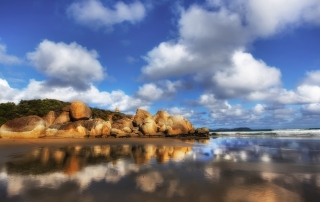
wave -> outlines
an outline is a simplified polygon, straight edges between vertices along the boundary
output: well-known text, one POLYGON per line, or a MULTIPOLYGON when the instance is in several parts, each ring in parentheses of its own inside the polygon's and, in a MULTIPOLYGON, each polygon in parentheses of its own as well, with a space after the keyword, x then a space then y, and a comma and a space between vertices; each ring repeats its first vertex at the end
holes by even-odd
POLYGON ((216 134, 223 136, 253 136, 257 135, 262 136, 268 136, 287 137, 291 136, 304 137, 308 136, 312 137, 316 136, 315 137, 319 136, 320 138, 320 129, 276 129, 278 130, 264 131, 232 131, 220 132, 216 132, 216 134))

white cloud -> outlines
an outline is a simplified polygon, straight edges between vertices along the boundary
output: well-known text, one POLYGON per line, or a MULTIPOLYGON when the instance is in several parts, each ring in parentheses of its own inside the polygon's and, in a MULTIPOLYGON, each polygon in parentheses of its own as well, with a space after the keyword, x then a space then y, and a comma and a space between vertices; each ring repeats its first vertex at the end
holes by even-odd
POLYGON ((306 72, 306 77, 303 79, 302 84, 316 85, 320 85, 320 70, 315 70, 317 71, 310 71, 306 72))
POLYGON ((292 27, 296 27, 302 25, 306 23, 313 23, 320 24, 320 5, 318 0, 292 0, 289 2, 285 0, 268 1, 260 0, 254 0, 244 1, 240 0, 242 3, 243 1, 247 11, 245 14, 246 19, 248 19, 248 23, 251 31, 255 33, 259 36, 266 37, 280 32, 291 26, 292 27))
POLYGON ((305 24, 320 24, 320 5, 318 0, 308 0, 304 1, 294 0, 289 4, 284 0, 274 1, 252 0, 245 1, 241 0, 229 1, 209 0, 203 7, 192 5, 187 9, 180 8, 180 17, 178 21, 178 36, 176 40, 162 42, 147 53, 144 58, 148 64, 142 68, 142 78, 154 80, 192 75, 195 81, 203 85, 205 90, 214 94, 216 99, 239 98, 250 100, 263 100, 282 103, 297 103, 318 102, 318 87, 320 79, 320 72, 311 72, 314 78, 308 79, 310 83, 305 83, 294 90, 288 90, 279 88, 281 84, 281 73, 279 69, 269 66, 261 60, 255 59, 246 49, 257 39, 263 37, 269 37, 291 28, 295 28, 305 24), (206 8, 208 5, 215 8, 206 8))
POLYGON ((320 103, 314 103, 312 104, 302 105, 301 109, 301 113, 307 115, 320 115, 320 103))
POLYGON ((317 86, 317 79, 319 72, 315 71, 316 72, 308 72, 307 77, 302 80, 304 81, 293 90, 289 90, 281 88, 270 88, 263 91, 258 91, 252 92, 244 98, 251 101, 257 101, 262 100, 267 102, 283 104, 301 104, 320 103, 320 88, 319 83, 317 86))
POLYGON ((215 98, 215 95, 211 94, 202 94, 198 100, 197 101, 198 104, 202 106, 204 106, 210 110, 214 110, 218 109, 225 110, 231 109, 231 106, 227 101, 223 100, 219 100, 215 98))
POLYGON ((262 104, 258 104, 254 107, 253 108, 254 115, 255 114, 259 115, 265 113, 266 111, 266 105, 262 104))
POLYGON ((15 56, 9 55, 6 53, 6 46, 1 44, 0 45, 0 64, 18 64, 22 62, 19 58, 15 56))
POLYGON ((185 46, 180 44, 173 44, 169 42, 162 42, 159 46, 148 52, 147 56, 143 57, 148 63, 148 65, 142 68, 143 77, 151 79, 157 79, 174 76, 183 75, 194 72, 194 63, 195 57, 187 51, 185 46))
POLYGON ((197 100, 197 104, 206 108, 210 111, 210 116, 216 120, 214 121, 227 121, 231 119, 235 121, 236 123, 237 119, 245 119, 249 121, 253 118, 249 113, 249 111, 242 108, 242 106, 238 104, 233 106, 226 101, 227 100, 222 100, 216 99, 214 95, 212 94, 204 94, 200 96, 201 97, 197 100))
POLYGON ((144 19, 146 15, 146 10, 142 3, 138 1, 134 2, 130 4, 126 4, 120 1, 118 2, 111 8, 104 6, 100 0, 83 0, 81 1, 72 3, 67 10, 68 15, 72 18, 78 23, 87 26, 99 28, 104 27, 109 29, 113 24, 121 23, 126 21, 134 24, 144 19))
POLYGON ((79 90, 84 90, 89 88, 89 82, 102 80, 105 74, 102 66, 97 59, 99 57, 98 53, 94 50, 88 50, 80 45, 74 42, 70 44, 66 44, 62 42, 57 43, 47 40, 43 40, 38 46, 34 52, 27 53, 27 57, 36 68, 41 72, 47 75, 51 79, 47 82, 48 86, 70 86, 75 88, 79 90))
POLYGON ((245 41, 245 34, 241 26, 241 21, 237 14, 231 13, 224 9, 223 9, 216 13, 204 10, 204 9, 197 6, 192 6, 189 10, 181 12, 181 17, 179 21, 179 40, 176 42, 170 41, 161 43, 150 51, 144 58, 148 64, 142 68, 142 77, 153 80, 170 77, 177 77, 204 71, 211 71, 223 68, 230 62, 230 54, 232 54, 234 50, 242 48, 245 41))
POLYGON ((0 92, 1 90, 0 97, 0 103, 6 102, 10 102, 15 101, 14 98, 17 94, 18 90, 11 88, 6 80, 0 78, 0 92))
POLYGON ((268 67, 262 60, 258 61, 253 58, 251 54, 239 51, 234 53, 232 57, 232 62, 231 67, 218 71, 214 74, 212 78, 212 82, 214 85, 214 91, 221 95, 221 94, 225 97, 239 97, 244 96, 248 93, 258 91, 265 90, 271 87, 278 86, 281 82, 281 75, 280 70, 273 67, 268 67))
POLYGON ((186 118, 193 118, 193 115, 194 117, 197 113, 197 112, 191 109, 181 108, 177 107, 173 107, 173 108, 168 109, 168 113, 171 115, 178 115, 182 116, 186 118))
POLYGON ((0 89, 2 93, 0 95, 0 102, 6 102, 11 101, 17 103, 21 100, 38 99, 43 99, 47 98, 54 99, 71 102, 75 100, 80 100, 88 104, 92 105, 96 105, 100 107, 105 107, 111 110, 113 110, 117 107, 123 112, 135 111, 138 108, 148 109, 150 102, 130 96, 126 94, 120 90, 116 90, 111 92, 101 91, 91 84, 89 84, 89 88, 84 91, 79 91, 71 87, 61 87, 47 86, 46 81, 42 81, 30 80, 28 86, 21 90, 11 88, 6 80, 0 79, 0 89))
POLYGON ((145 84, 139 88, 135 95, 136 97, 144 100, 151 101, 163 100, 168 99, 175 95, 178 88, 182 88, 182 82, 178 81, 173 82, 168 80, 163 80, 165 81, 159 81, 156 83, 149 83, 145 84))
POLYGON ((273 118, 278 119, 286 120, 293 119, 295 114, 297 114, 297 110, 293 108, 283 108, 279 109, 276 109, 272 111, 273 114, 273 118))
POLYGON ((139 89, 137 93, 137 96, 147 100, 158 100, 162 97, 163 93, 164 93, 162 89, 158 88, 155 84, 151 83, 147 84, 145 84, 141 87, 139 87, 139 89))
MULTIPOLYGON (((211 119, 202 120, 207 126, 212 127, 226 127, 230 128, 235 127, 242 127, 265 128, 276 128, 280 126, 296 127, 296 121, 299 119, 303 119, 304 115, 299 113, 299 110, 295 108, 289 107, 285 105, 256 104, 255 106, 246 108, 240 104, 231 104, 224 100, 216 100, 213 94, 202 94, 197 101, 197 104, 206 108, 209 112, 211 119)), ((307 107, 304 109, 307 110, 307 107)))
POLYGON ((251 37, 268 37, 272 35, 276 34, 289 28, 294 28, 303 25, 307 23, 314 24, 320 24, 320 6, 318 0, 306 0, 302 1, 298 0, 292 0, 289 2, 285 0, 273 0, 269 1, 261 0, 235 0, 231 1, 211 0, 206 1, 210 7, 223 8, 230 10, 230 12, 238 13, 241 17, 246 27, 250 33, 251 37))

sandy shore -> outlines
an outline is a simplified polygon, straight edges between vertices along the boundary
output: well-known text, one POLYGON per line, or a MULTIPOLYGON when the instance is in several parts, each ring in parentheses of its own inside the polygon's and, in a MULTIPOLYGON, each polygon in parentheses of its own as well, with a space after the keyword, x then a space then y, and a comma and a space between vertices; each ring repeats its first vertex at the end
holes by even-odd
POLYGON ((38 139, 0 139, 0 149, 6 149, 10 147, 25 146, 70 146, 79 145, 83 146, 88 145, 88 146, 92 145, 109 144, 144 144, 165 145, 188 145, 191 143, 186 143, 178 139, 164 138, 91 138, 78 139, 68 138, 63 138, 59 139, 53 138, 52 139, 48 138, 42 138, 38 139))

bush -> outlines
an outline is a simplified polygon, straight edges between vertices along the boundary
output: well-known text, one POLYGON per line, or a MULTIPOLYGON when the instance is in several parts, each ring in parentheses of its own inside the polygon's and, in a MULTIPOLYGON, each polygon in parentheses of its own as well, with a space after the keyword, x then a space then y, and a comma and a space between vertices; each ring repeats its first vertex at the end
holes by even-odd
MULTIPOLYGON (((72 103, 57 100, 53 99, 44 99, 42 100, 38 99, 33 100, 21 100, 17 105, 12 102, 4 103, 0 103, 0 126, 9 120, 20 117, 32 115, 36 115, 42 117, 46 115, 50 111, 54 111, 59 114, 61 113, 63 108, 71 104, 72 103)), ((125 114, 117 112, 113 112, 108 110, 104 110, 96 108, 91 108, 92 114, 92 118, 100 118, 104 120, 109 120, 109 118, 112 114, 112 120, 115 121, 122 118, 126 116, 125 114)))

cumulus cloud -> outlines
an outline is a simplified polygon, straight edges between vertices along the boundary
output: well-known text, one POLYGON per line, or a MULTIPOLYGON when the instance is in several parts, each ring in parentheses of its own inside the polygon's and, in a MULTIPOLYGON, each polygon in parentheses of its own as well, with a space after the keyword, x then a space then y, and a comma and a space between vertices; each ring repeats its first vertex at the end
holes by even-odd
POLYGON ((320 24, 320 6, 318 0, 307 0, 303 1, 295 0, 290 1, 290 5, 286 0, 269 1, 259 0, 239 0, 229 1, 211 0, 207 0, 207 4, 212 7, 221 8, 225 8, 240 15, 246 27, 253 37, 267 37, 280 32, 288 28, 294 28, 301 25, 306 23, 315 24, 320 24))
POLYGON ((196 113, 197 112, 191 109, 181 108, 177 107, 173 107, 173 108, 168 109, 168 113, 171 115, 180 115, 187 118, 194 116, 196 113))
POLYGON ((225 67, 230 61, 230 56, 235 49, 241 49, 245 40, 245 34, 241 27, 241 22, 239 16, 236 14, 231 13, 224 9, 218 12, 211 12, 197 6, 192 6, 189 10, 181 12, 181 16, 179 22, 179 34, 180 36, 177 42, 170 41, 161 43, 150 51, 145 57, 143 57, 148 64, 142 68, 142 77, 144 78, 153 80, 170 77, 177 77, 204 71, 212 71, 212 69, 220 69, 225 67))
POLYGON ((0 95, 0 102, 5 102, 12 101, 17 103, 21 100, 38 99, 44 99, 46 98, 62 100, 71 102, 75 100, 81 100, 86 103, 92 105, 107 108, 113 110, 117 107, 123 112, 131 112, 139 108, 147 109, 151 103, 145 100, 139 99, 128 95, 124 92, 120 90, 115 90, 111 92, 99 91, 94 85, 90 84, 88 89, 84 91, 79 91, 70 86, 63 87, 47 86, 46 81, 42 81, 30 80, 28 86, 25 88, 20 90, 11 87, 6 80, 0 79, 0 89, 2 93, 0 95))
POLYGON ((288 7, 288 1, 282 0, 276 1, 250 0, 246 1, 242 0, 229 1, 209 0, 204 6, 193 5, 186 9, 180 8, 180 17, 178 21, 178 37, 174 40, 162 42, 143 57, 147 63, 142 69, 142 78, 153 80, 176 77, 181 77, 190 75, 194 77, 194 82, 202 84, 205 90, 215 95, 216 99, 240 98, 247 100, 265 100, 273 101, 278 100, 279 103, 295 103, 318 102, 318 98, 315 93, 318 93, 318 87, 313 85, 319 81, 318 72, 312 72, 313 78, 307 83, 305 82, 294 90, 281 89, 281 73, 279 69, 269 66, 261 60, 255 59, 248 51, 248 47, 257 39, 272 36, 286 30, 307 24, 319 24, 320 6, 317 0, 292 1, 288 7), (277 99, 277 93, 281 93, 277 99))
POLYGON ((273 103, 284 104, 305 104, 320 103, 320 71, 312 71, 306 73, 306 76, 302 80, 302 81, 295 89, 289 90, 281 88, 271 88, 261 91, 257 90, 247 95, 245 99, 252 101, 256 101, 263 100, 267 102, 273 103))
POLYGON ((144 19, 146 15, 146 9, 142 3, 138 1, 134 2, 130 4, 126 4, 120 1, 115 4, 112 9, 106 6, 99 0, 83 0, 81 1, 75 2, 70 5, 67 10, 67 14, 72 18, 78 23, 86 26, 98 28, 103 27, 109 29, 115 24, 121 23, 126 21, 132 24, 134 24, 144 19))
POLYGON ((230 67, 226 69, 218 71, 213 75, 211 80, 214 85, 213 91, 219 96, 226 97, 240 97, 252 92, 264 90, 281 84, 281 74, 279 69, 272 67, 267 66, 263 61, 259 61, 254 59, 251 54, 239 51, 234 53, 232 57, 232 63, 230 67))
POLYGON ((78 90, 85 90, 90 88, 90 82, 103 80, 105 74, 102 66, 97 59, 99 57, 98 53, 94 50, 88 50, 75 42, 68 44, 61 42, 57 43, 47 40, 43 40, 38 46, 34 52, 27 53, 27 57, 30 61, 33 66, 38 70, 48 76, 49 80, 46 82, 47 86, 56 86, 65 87, 67 86, 72 87, 78 90))
POLYGON ((248 19, 248 23, 251 31, 259 36, 266 37, 280 32, 289 27, 294 27, 299 26, 305 23, 320 24, 320 5, 318 0, 304 0, 306 1, 294 0, 290 1, 290 5, 288 5, 288 2, 284 0, 272 1, 254 0, 244 1, 240 0, 245 7, 247 11, 245 14, 245 18, 248 19))
POLYGON ((253 107, 253 110, 254 114, 260 115, 261 114, 265 113, 266 111, 266 105, 262 104, 257 104, 257 105, 253 107))
POLYGON ((22 62, 18 57, 10 55, 7 54, 6 46, 1 44, 0 45, 0 64, 18 64, 22 62))
POLYGON ((15 101, 15 97, 17 94, 18 90, 11 88, 6 80, 0 78, 0 92, 1 90, 0 99, 0 103, 6 102, 10 102, 15 101))
POLYGON ((156 83, 147 83, 142 86, 138 88, 140 89, 136 92, 135 97, 145 100, 149 101, 153 101, 164 100, 170 98, 176 94, 178 88, 183 88, 183 84, 181 81, 177 81, 173 82, 169 80, 164 80, 156 83))
POLYGON ((306 77, 303 79, 302 84, 316 85, 320 85, 320 70, 315 70, 317 71, 310 71, 306 72, 306 77))
POLYGON ((301 109, 301 113, 307 115, 320 115, 320 103, 314 103, 312 104, 302 105, 301 109))
POLYGON ((280 126, 295 127, 295 121, 305 116, 299 112, 304 110, 302 109, 298 110, 298 109, 279 104, 263 104, 259 103, 253 106, 245 108, 242 104, 231 104, 226 100, 222 100, 216 99, 214 95, 206 93, 201 95, 196 101, 196 105, 205 107, 208 111, 211 119, 201 120, 209 126, 214 127, 241 127, 246 126, 250 127, 267 128, 276 128, 280 126))

